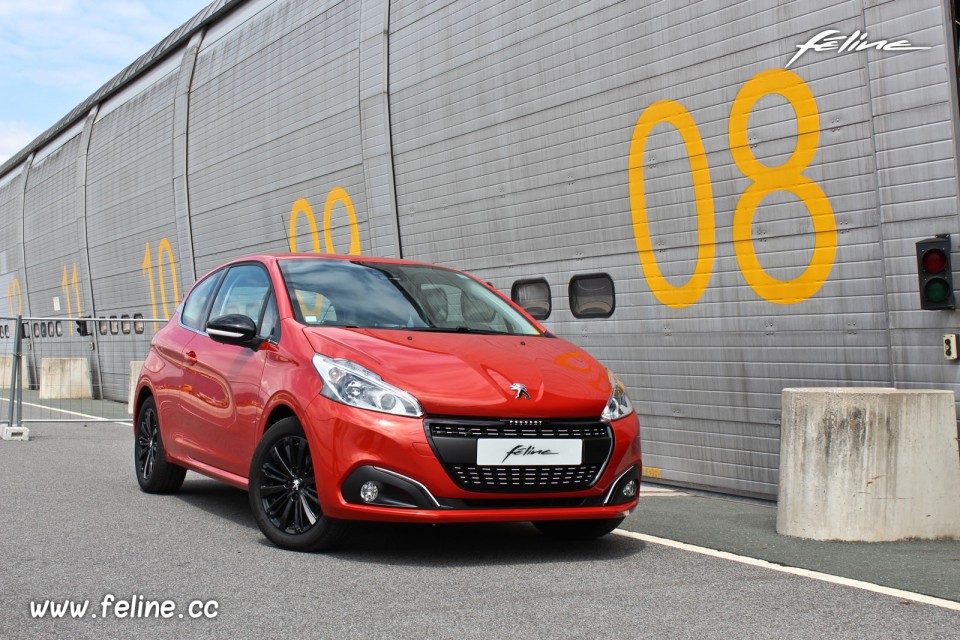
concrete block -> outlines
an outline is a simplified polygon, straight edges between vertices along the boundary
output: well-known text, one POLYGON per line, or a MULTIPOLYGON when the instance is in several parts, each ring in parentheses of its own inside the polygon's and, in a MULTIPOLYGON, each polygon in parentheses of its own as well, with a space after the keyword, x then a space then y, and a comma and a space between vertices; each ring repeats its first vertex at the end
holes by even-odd
POLYGON ((93 393, 89 362, 84 358, 41 358, 40 385, 40 399, 93 399, 93 393))
MULTIPOLYGON (((11 380, 11 370, 13 362, 13 354, 0 355, 0 389, 9 389, 11 380)), ((24 388, 29 388, 29 380, 27 371, 26 362, 21 362, 21 380, 24 388)))
POLYGON ((130 361, 129 393, 128 398, 128 414, 133 414, 134 404, 134 396, 139 375, 144 361, 130 361))
POLYGON ((777 532, 784 535, 821 540, 864 541, 893 541, 907 539, 960 539, 960 466, 955 399, 953 391, 868 388, 783 389, 777 532))
POLYGON ((17 427, 3 426, 0 430, 0 439, 9 441, 12 440, 29 441, 29 429, 25 427, 17 427))

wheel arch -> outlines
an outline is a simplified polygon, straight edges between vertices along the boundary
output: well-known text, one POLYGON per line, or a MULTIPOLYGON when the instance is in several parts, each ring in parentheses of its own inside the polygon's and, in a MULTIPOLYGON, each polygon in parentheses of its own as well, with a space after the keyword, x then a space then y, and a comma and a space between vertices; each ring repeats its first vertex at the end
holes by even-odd
POLYGON ((262 421, 261 428, 258 434, 258 440, 262 438, 267 431, 275 424, 281 420, 290 417, 294 417, 303 424, 302 420, 295 409, 288 403, 282 400, 275 403, 265 412, 266 418, 262 421))
POLYGON ((136 424, 140 409, 143 403, 148 397, 153 397, 155 400, 155 395, 151 387, 147 384, 142 384, 140 388, 138 389, 134 400, 133 413, 133 419, 136 424))

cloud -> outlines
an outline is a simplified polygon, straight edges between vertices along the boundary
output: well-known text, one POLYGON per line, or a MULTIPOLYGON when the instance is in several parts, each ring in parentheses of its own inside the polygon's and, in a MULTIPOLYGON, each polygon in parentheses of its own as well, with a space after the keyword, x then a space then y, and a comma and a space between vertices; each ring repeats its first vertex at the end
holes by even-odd
POLYGON ((172 19, 169 9, 133 1, 93 2, 86 0, 13 4, 7 0, 0 0, 0 72, 0 76, 28 79, 33 83, 79 89, 89 94, 145 52, 192 15, 191 9, 202 9, 202 2, 180 3, 182 12, 172 19))
POLYGON ((209 0, 44 0, 40 1, 0 0, 0 97, 0 156, 8 157, 52 125, 113 77, 206 6, 209 0))
POLYGON ((42 132, 36 130, 26 123, 13 121, 0 121, 0 164, 5 162, 37 137, 42 132))

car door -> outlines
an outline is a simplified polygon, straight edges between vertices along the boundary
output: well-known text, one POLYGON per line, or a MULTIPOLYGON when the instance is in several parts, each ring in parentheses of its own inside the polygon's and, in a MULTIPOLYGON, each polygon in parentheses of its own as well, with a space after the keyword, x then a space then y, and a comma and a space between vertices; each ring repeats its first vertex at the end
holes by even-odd
POLYGON ((207 321, 229 314, 241 314, 251 318, 258 325, 258 334, 267 341, 257 348, 216 342, 205 331, 196 334, 184 347, 183 360, 185 364, 182 403, 183 430, 194 460, 245 478, 256 441, 255 435, 256 425, 264 403, 260 396, 261 380, 266 356, 277 339, 276 302, 267 271, 261 264, 232 265, 224 276, 207 316, 207 321))
POLYGON ((178 310, 177 322, 168 324, 153 339, 152 346, 163 364, 152 374, 165 447, 170 454, 176 457, 195 458, 196 450, 191 433, 185 432, 184 407, 184 394, 189 392, 189 382, 193 377, 184 358, 185 348, 205 325, 206 315, 223 274, 222 270, 209 275, 194 286, 178 310))

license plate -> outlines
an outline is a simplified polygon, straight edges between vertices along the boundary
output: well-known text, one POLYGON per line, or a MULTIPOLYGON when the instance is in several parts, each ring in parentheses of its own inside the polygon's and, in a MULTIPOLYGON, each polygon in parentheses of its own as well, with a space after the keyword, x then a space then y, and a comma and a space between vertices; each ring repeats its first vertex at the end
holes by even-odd
POLYGON ((481 466, 541 466, 580 465, 582 461, 582 440, 574 439, 478 439, 477 444, 477 464, 481 466))

